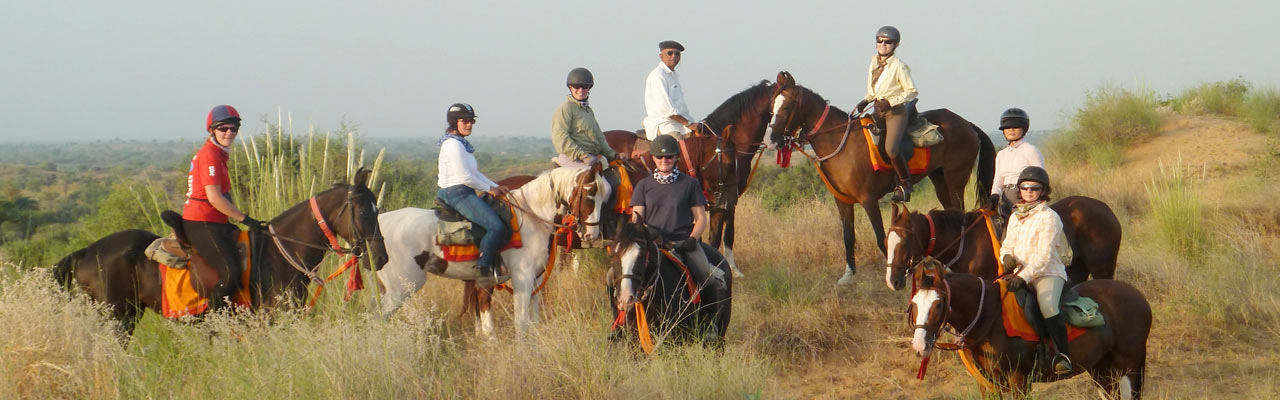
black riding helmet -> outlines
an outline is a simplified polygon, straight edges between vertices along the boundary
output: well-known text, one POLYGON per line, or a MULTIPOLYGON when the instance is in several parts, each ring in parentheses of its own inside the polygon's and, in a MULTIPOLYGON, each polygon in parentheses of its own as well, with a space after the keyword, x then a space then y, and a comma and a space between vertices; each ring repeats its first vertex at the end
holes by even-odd
POLYGON ((466 103, 455 103, 448 108, 446 115, 446 120, 450 130, 455 130, 457 126, 457 120, 460 119, 469 118, 473 119, 477 117, 473 108, 473 107, 466 103))
POLYGON ((1043 185, 1043 189, 1041 197, 1044 198, 1051 194, 1051 188, 1049 176, 1043 168, 1036 166, 1029 166, 1024 168, 1019 175, 1018 182, 1020 186, 1022 182, 1029 181, 1036 182, 1043 185))
POLYGON ((1019 108, 1009 108, 1002 113, 1000 119, 1000 124, 999 129, 1022 127, 1025 131, 1029 129, 1029 116, 1025 111, 1019 108))
POLYGON ((587 68, 579 67, 570 71, 566 79, 566 86, 578 85, 583 86, 587 86, 589 87, 594 85, 593 75, 587 68))
POLYGON ((676 138, 667 134, 661 134, 651 143, 651 155, 656 156, 679 156, 679 144, 676 138))

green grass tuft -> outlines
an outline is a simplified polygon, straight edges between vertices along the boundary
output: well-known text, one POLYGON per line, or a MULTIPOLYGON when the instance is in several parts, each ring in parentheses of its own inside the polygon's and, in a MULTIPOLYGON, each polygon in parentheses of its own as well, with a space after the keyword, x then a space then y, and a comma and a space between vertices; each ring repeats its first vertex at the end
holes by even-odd
POLYGON ((1161 165, 1160 176, 1154 177, 1145 187, 1148 197, 1152 220, 1158 228, 1157 235, 1170 250, 1193 262, 1201 261, 1209 245, 1209 236, 1204 226, 1203 207, 1195 189, 1202 178, 1197 176, 1179 163, 1168 169, 1161 165))
POLYGON ((1180 96, 1171 99, 1170 105, 1173 110, 1180 113, 1195 115, 1212 114, 1231 116, 1238 116, 1250 86, 1249 82, 1240 77, 1227 81, 1221 81, 1201 84, 1184 90, 1180 96))
POLYGON ((1154 93, 1148 90, 1131 90, 1111 85, 1106 85, 1087 93, 1084 105, 1077 109, 1069 127, 1050 138, 1045 149, 1059 159, 1087 160, 1093 165, 1103 167, 1116 165, 1120 159, 1121 149, 1134 142, 1154 135, 1164 120, 1157 109, 1159 103, 1154 93))
POLYGON ((1280 122, 1280 89, 1274 88, 1267 88, 1251 91, 1244 101, 1242 106, 1240 115, 1253 130, 1264 133, 1277 130, 1278 122, 1280 122))

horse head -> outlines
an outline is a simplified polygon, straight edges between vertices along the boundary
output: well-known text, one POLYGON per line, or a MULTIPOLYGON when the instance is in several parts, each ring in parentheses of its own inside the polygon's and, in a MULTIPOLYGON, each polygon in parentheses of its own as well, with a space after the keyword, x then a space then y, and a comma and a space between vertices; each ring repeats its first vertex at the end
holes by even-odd
POLYGON ((613 259, 619 264, 621 273, 616 291, 616 303, 619 310, 630 310, 639 299, 638 293, 645 284, 650 281, 657 270, 656 266, 660 257, 658 245, 661 241, 660 235, 654 230, 648 227, 642 222, 632 222, 628 221, 618 226, 618 234, 613 250, 613 259))
MULTIPOLYGON (((378 210, 375 196, 367 186, 372 171, 362 168, 357 171, 352 184, 346 186, 346 190, 333 190, 316 196, 316 200, 321 209, 333 210, 338 209, 336 213, 325 216, 333 225, 334 233, 353 244, 353 254, 362 258, 367 267, 377 270, 387 263, 388 256, 378 222, 378 210)), ((344 185, 336 185, 335 189, 340 188, 344 185)))
POLYGON ((564 182, 556 182, 556 190, 562 201, 561 207, 577 224, 581 236, 586 240, 595 240, 603 237, 600 226, 605 206, 612 190, 611 184, 602 175, 602 166, 597 162, 588 169, 580 169, 572 175, 572 183, 564 182))
POLYGON ((912 295, 907 313, 908 323, 912 325, 914 330, 912 346, 919 356, 928 357, 934 348, 939 332, 948 319, 950 312, 950 305, 951 289, 946 279, 948 273, 946 267, 942 263, 932 259, 928 259, 912 268, 912 277, 915 291, 912 295))
POLYGON ((886 272, 885 281, 887 286, 892 290, 901 290, 905 285, 908 268, 923 255, 924 248, 921 242, 922 236, 917 235, 918 230, 915 222, 920 214, 910 212, 905 205, 900 207, 897 203, 893 203, 891 214, 891 221, 886 238, 886 272))
POLYGON ((700 181, 703 189, 708 195, 709 206, 728 207, 737 197, 737 169, 736 146, 726 138, 734 127, 730 126, 725 129, 724 136, 698 136, 685 139, 688 151, 686 168, 690 168, 689 173, 700 181))
POLYGON ((788 138, 795 138, 801 129, 807 122, 807 117, 804 113, 803 100, 804 90, 796 82, 793 76, 788 71, 780 71, 774 86, 772 117, 766 129, 764 140, 766 146, 772 149, 783 143, 788 138))

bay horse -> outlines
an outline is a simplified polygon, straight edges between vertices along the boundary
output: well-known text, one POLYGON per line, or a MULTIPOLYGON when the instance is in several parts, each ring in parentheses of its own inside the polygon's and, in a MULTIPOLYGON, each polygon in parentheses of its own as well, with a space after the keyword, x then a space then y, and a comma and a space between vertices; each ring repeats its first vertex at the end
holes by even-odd
MULTIPOLYGON (((804 150, 803 145, 808 144, 816 154, 812 158, 820 176, 835 199, 841 222, 844 241, 846 269, 836 284, 850 284, 856 271, 855 253, 854 204, 860 204, 867 215, 876 236, 876 242, 881 252, 885 253, 885 235, 879 201, 898 182, 894 171, 875 171, 872 167, 868 144, 862 137, 863 127, 858 119, 827 103, 822 96, 797 84, 790 73, 783 71, 778 76, 773 112, 766 139, 771 146, 780 145, 779 151, 804 150)), ((982 199, 990 190, 989 185, 993 178, 995 151, 989 137, 977 126, 947 109, 921 111, 920 116, 938 126, 944 140, 931 148, 932 157, 924 174, 912 174, 913 184, 928 176, 934 186, 938 200, 944 209, 963 209, 964 191, 977 161, 977 198, 982 199)))
MULTIPOLYGON (((771 118, 771 106, 774 96, 774 83, 763 80, 758 83, 728 98, 702 121, 703 129, 698 135, 727 139, 728 143, 716 144, 727 154, 732 154, 731 159, 720 159, 724 164, 733 166, 731 174, 728 170, 718 178, 709 174, 705 179, 702 175, 697 176, 707 190, 709 205, 709 244, 723 251, 723 255, 730 265, 735 276, 743 276, 733 256, 735 228, 734 220, 736 211, 737 198, 748 189, 756 163, 752 163, 764 144, 766 127, 771 118)), ((622 130, 604 132, 613 150, 633 154, 636 133, 622 130)), ((688 168, 681 164, 682 169, 688 168)))
MULTIPOLYGON (((970 273, 989 280, 998 278, 997 257, 983 213, 992 214, 995 210, 987 209, 965 212, 950 210, 934 210, 921 214, 896 205, 892 207, 890 228, 886 241, 887 250, 886 285, 894 291, 904 287, 908 268, 926 256, 941 260, 954 272, 970 273)), ((1113 279, 1122 236, 1122 227, 1112 209, 1103 201, 1083 196, 1070 196, 1052 203, 1049 207, 1059 215, 1063 223, 1063 230, 1074 256, 1066 269, 1070 282, 1075 285, 1089 279, 1113 279)))
MULTIPOLYGON (((282 241, 272 241, 268 233, 250 230, 251 244, 256 254, 250 269, 250 287, 253 309, 295 305, 307 298, 307 285, 316 280, 316 270, 328 251, 336 249, 336 240, 329 237, 317 222, 323 220, 336 235, 355 245, 351 251, 361 258, 367 267, 378 269, 388 260, 380 229, 375 195, 366 187, 370 171, 363 168, 357 172, 353 184, 339 184, 291 207, 267 222, 282 241), (292 266, 295 262, 310 270, 304 271, 292 266), (252 243, 279 243, 276 245, 253 246, 252 243), (319 214, 313 212, 312 199, 319 214)), ((53 268, 53 276, 65 287, 78 286, 96 300, 105 303, 124 334, 129 337, 146 308, 159 313, 162 308, 162 283, 158 264, 144 255, 145 248, 161 236, 147 230, 131 229, 111 234, 63 258, 53 268)), ((193 287, 206 298, 214 285, 195 282, 201 274, 197 271, 193 275, 193 287)), ((165 220, 172 226, 175 212, 165 220)), ((205 279, 217 280, 216 274, 205 279)))
MULTIPOLYGON (((576 232, 588 241, 601 237, 600 222, 604 205, 612 189, 597 164, 590 168, 562 167, 543 172, 539 176, 509 193, 505 198, 513 207, 518 226, 512 228, 521 234, 522 247, 502 250, 501 259, 511 278, 516 328, 522 331, 538 321, 539 286, 551 277, 544 275, 552 245, 553 233, 564 226, 555 222, 571 215, 577 221, 576 232)), ((443 250, 435 242, 438 218, 433 210, 410 207, 384 213, 378 217, 384 233, 389 257, 388 263, 378 274, 384 289, 381 306, 383 317, 389 316, 426 282, 428 273, 448 278, 473 281, 479 276, 472 263, 445 262, 443 250)), ((493 326, 492 315, 485 306, 478 310, 480 321, 476 329, 486 336, 492 336, 493 326)), ((464 292, 465 298, 476 294, 464 292)), ((466 288, 475 288, 472 281, 466 288)))
MULTIPOLYGON (((708 288, 688 269, 694 266, 678 264, 666 256, 665 241, 656 231, 640 222, 625 222, 620 226, 612 257, 613 265, 608 276, 607 289, 613 309, 619 311, 612 328, 614 338, 632 336, 631 331, 643 336, 656 331, 661 341, 676 344, 699 341, 722 349, 731 315, 732 277, 723 257, 708 244, 700 244, 710 263, 721 269, 725 280, 725 290, 708 288), (616 329, 622 329, 628 333, 622 334, 616 329)), ((642 348, 647 352, 652 350, 641 338, 642 348)))
POLYGON ((1099 304, 1099 312, 1104 316, 1105 325, 1084 329, 1084 333, 1069 342, 1068 351, 1074 370, 1068 375, 1057 375, 1052 372, 1052 363, 1036 361, 1038 343, 1008 336, 1002 322, 1002 308, 998 285, 984 278, 962 273, 948 273, 940 262, 930 261, 916 266, 912 277, 917 291, 913 293, 907 319, 915 327, 911 347, 924 359, 918 377, 923 379, 924 368, 944 325, 948 325, 957 332, 961 356, 972 360, 984 394, 994 390, 1003 393, 1011 391, 1018 397, 1027 397, 1032 382, 1049 382, 1088 372, 1093 380, 1111 397, 1141 397, 1145 373, 1146 345, 1152 325, 1152 314, 1148 301, 1142 293, 1125 282, 1108 279, 1094 279, 1075 286, 1080 296, 1091 298, 1099 304))

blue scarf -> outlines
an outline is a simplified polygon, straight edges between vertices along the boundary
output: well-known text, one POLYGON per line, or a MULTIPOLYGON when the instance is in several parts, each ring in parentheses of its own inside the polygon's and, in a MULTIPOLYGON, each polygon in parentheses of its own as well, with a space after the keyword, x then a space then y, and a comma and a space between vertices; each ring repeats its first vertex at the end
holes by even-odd
POLYGON ((473 145, 468 142, 465 138, 461 136, 451 132, 447 132, 438 140, 437 145, 441 145, 445 141, 449 139, 455 139, 461 142, 464 146, 465 150, 469 153, 474 153, 474 149, 473 145))

